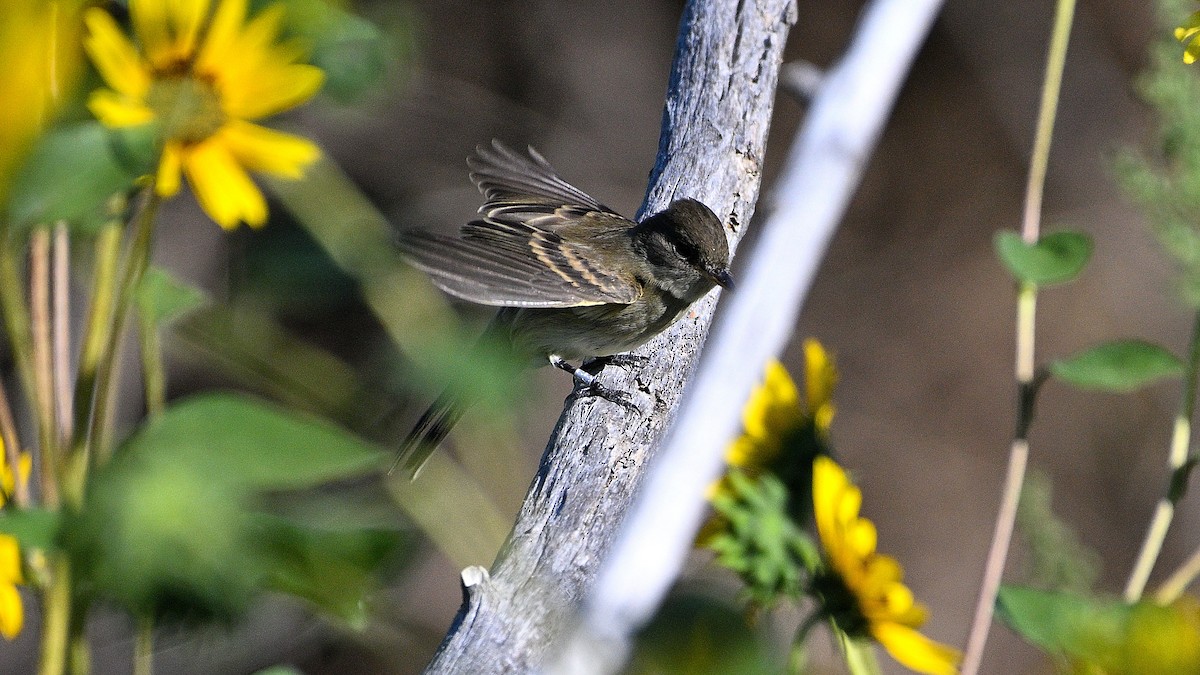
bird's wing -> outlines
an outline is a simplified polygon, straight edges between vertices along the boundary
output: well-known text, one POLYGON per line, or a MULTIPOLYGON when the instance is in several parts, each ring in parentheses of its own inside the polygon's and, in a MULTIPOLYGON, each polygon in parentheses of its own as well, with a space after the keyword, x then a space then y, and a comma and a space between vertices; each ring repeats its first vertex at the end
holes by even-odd
POLYGON ((480 304, 497 306, 550 308, 633 302, 641 295, 642 287, 632 276, 605 268, 586 244, 567 242, 555 232, 535 227, 520 221, 485 221, 474 221, 463 228, 464 236, 459 238, 412 230, 401 233, 398 242, 400 249, 415 266, 429 274, 435 285, 454 296, 480 304))
POLYGON ((589 195, 562 179, 545 158, 532 147, 528 148, 529 157, 516 152, 494 139, 489 146, 477 146, 475 155, 467 159, 472 179, 485 198, 485 204, 478 210, 488 218, 494 217, 494 212, 525 206, 577 206, 585 210, 618 215, 589 195))

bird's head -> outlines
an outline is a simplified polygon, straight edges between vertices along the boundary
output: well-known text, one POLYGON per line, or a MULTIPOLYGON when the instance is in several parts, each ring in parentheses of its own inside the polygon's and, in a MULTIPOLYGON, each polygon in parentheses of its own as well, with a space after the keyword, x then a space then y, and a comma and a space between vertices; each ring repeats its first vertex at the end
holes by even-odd
POLYGON ((681 298, 693 300, 708 292, 715 284, 731 290, 735 285, 730 271, 730 253, 723 223, 709 207, 695 199, 678 199, 665 210, 645 220, 640 228, 645 235, 647 255, 656 266, 656 276, 663 285, 681 298))

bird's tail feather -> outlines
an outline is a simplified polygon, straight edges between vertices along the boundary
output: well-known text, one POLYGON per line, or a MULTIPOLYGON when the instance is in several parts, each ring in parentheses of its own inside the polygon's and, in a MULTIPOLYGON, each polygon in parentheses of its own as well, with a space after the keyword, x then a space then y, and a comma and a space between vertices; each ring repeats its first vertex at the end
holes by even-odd
POLYGON ((391 471, 402 463, 405 471, 409 472, 410 478, 415 480, 429 458, 459 420, 467 406, 462 398, 446 391, 436 399, 421 417, 401 444, 391 471))

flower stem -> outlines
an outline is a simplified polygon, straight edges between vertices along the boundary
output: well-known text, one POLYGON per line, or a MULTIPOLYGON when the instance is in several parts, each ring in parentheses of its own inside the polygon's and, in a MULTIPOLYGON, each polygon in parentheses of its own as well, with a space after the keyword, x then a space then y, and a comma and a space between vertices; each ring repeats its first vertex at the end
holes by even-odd
MULTIPOLYGON (((1017 432, 1011 445, 1002 497, 961 672, 965 675, 975 675, 979 670, 992 621, 994 608, 1015 524, 1017 507, 1029 457, 1028 430, 1033 402, 1037 387, 1035 371, 1036 286, 1024 284, 1018 293, 1015 370, 1020 408, 1017 432)), ((1039 240, 1044 185, 1076 0, 1058 0, 1049 48, 1025 198, 1022 225, 1022 239, 1031 244, 1039 240)))
POLYGON ((141 617, 137 619, 135 633, 133 667, 133 675, 152 675, 153 671, 153 622, 151 618, 141 617))
POLYGON ((21 480, 20 463, 21 452, 19 438, 7 392, 6 387, 0 382, 0 439, 3 443, 4 449, 4 460, 10 468, 15 479, 14 484, 13 498, 17 506, 22 508, 30 506, 32 501, 27 480, 21 480))
POLYGON ((68 224, 59 221, 54 232, 52 266, 53 290, 52 304, 54 385, 56 420, 61 443, 68 443, 72 433, 71 366, 70 346, 71 342, 70 319, 70 240, 68 224))
MULTIPOLYGON (((31 395, 36 391, 33 363, 29 311, 25 301, 25 286, 18 271, 16 252, 7 229, 0 231, 0 307, 19 376, 24 391, 31 395)), ((43 455, 34 462, 38 468, 40 492, 43 503, 50 509, 58 505, 57 468, 43 455)))
POLYGON ((164 362, 161 339, 152 317, 147 314, 139 314, 139 335, 141 343, 140 347, 146 404, 149 416, 153 417, 162 413, 166 404, 166 387, 164 362))
POLYGON ((38 425, 38 434, 42 465, 49 467, 57 475, 62 460, 54 410, 50 305, 50 229, 41 225, 32 232, 30 242, 30 258, 29 273, 31 336, 34 384, 34 403, 38 425))
POLYGON ((71 591, 69 563, 63 552, 52 552, 50 567, 52 576, 43 596, 41 651, 38 671, 39 675, 61 675, 66 672, 66 666, 71 620, 71 591))
POLYGON ((1155 595, 1155 600, 1158 604, 1165 605, 1171 604, 1180 597, 1188 586, 1200 576, 1200 547, 1190 555, 1181 567, 1161 584, 1155 595))
POLYGON ((1179 412, 1175 420, 1169 451, 1168 464, 1172 473, 1167 492, 1158 502, 1144 541, 1122 596, 1128 602, 1135 602, 1141 597, 1160 552, 1175 511, 1175 505, 1182 496, 1189 477, 1191 465, 1188 461, 1188 452, 1191 436, 1191 421, 1194 414, 1198 374, 1200 370, 1200 311, 1194 320, 1189 353, 1181 396, 1179 412))
POLYGON ((162 200, 150 185, 147 190, 148 195, 135 224, 132 242, 125 261, 124 270, 116 291, 116 304, 110 329, 105 339, 103 351, 98 361, 92 413, 89 432, 89 442, 96 461, 105 461, 110 453, 110 427, 108 423, 112 396, 112 380, 116 368, 117 350, 142 277, 149 264, 155 219, 162 200))
MULTIPOLYGON (((75 421, 73 426, 77 435, 87 429, 91 411, 91 398, 94 391, 96 375, 106 342, 107 328, 111 322, 114 300, 114 290, 120 254, 122 224, 116 220, 103 226, 96 239, 94 252, 95 262, 91 283, 92 297, 82 339, 82 345, 74 395, 75 421)), ((80 437, 75 440, 74 453, 80 453, 86 438, 80 437)))
POLYGON ((133 222, 133 237, 119 282, 114 287, 110 280, 115 277, 116 260, 119 253, 120 226, 107 225, 97 240, 97 260, 93 301, 85 333, 75 394, 76 420, 69 485, 73 495, 81 500, 88 470, 92 464, 106 461, 109 449, 109 424, 112 387, 118 348, 124 329, 126 317, 149 259, 154 223, 161 200, 151 185, 146 188, 143 204, 133 222))

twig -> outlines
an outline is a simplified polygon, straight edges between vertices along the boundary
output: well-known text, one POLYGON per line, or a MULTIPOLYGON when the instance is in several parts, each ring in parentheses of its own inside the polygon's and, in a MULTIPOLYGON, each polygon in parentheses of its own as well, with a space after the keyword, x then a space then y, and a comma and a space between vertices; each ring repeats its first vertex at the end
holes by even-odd
MULTIPOLYGON (((1032 415, 1033 398, 1036 394, 1035 365, 1036 286, 1024 283, 1018 293, 1015 370, 1019 403, 1017 432, 1011 446, 1001 501, 962 669, 963 675, 975 675, 980 667, 993 616, 994 607, 1014 529, 1017 508, 1029 457, 1028 428, 1032 415)), ((1025 242, 1032 244, 1039 240, 1044 186, 1066 55, 1076 0, 1058 0, 1047 61, 1023 212, 1022 235, 1025 242)))
POLYGON ((705 511, 704 492, 722 468, 724 447, 739 425, 741 407, 760 375, 764 364, 783 350, 829 240, 842 217, 911 63, 942 3, 938 0, 877 0, 866 9, 853 42, 841 62, 830 72, 789 155, 783 175, 773 193, 769 213, 745 274, 714 329, 713 338, 675 426, 633 512, 585 605, 584 627, 571 648, 588 657, 568 656, 574 664, 597 660, 610 653, 618 659, 597 672, 620 666, 621 652, 630 634, 651 615, 680 569, 705 511))
POLYGON ((60 221, 55 227, 53 245, 52 273, 53 283, 52 317, 53 323, 53 372, 58 431, 61 443, 68 443, 73 431, 73 415, 71 393, 72 388, 70 346, 71 342, 70 325, 71 312, 70 301, 70 239, 68 224, 60 221))
POLYGON ((50 318, 50 236, 49 227, 41 226, 34 229, 30 238, 29 290, 31 343, 34 383, 33 399, 38 423, 38 434, 43 470, 56 477, 61 460, 59 437, 55 423, 50 318))

